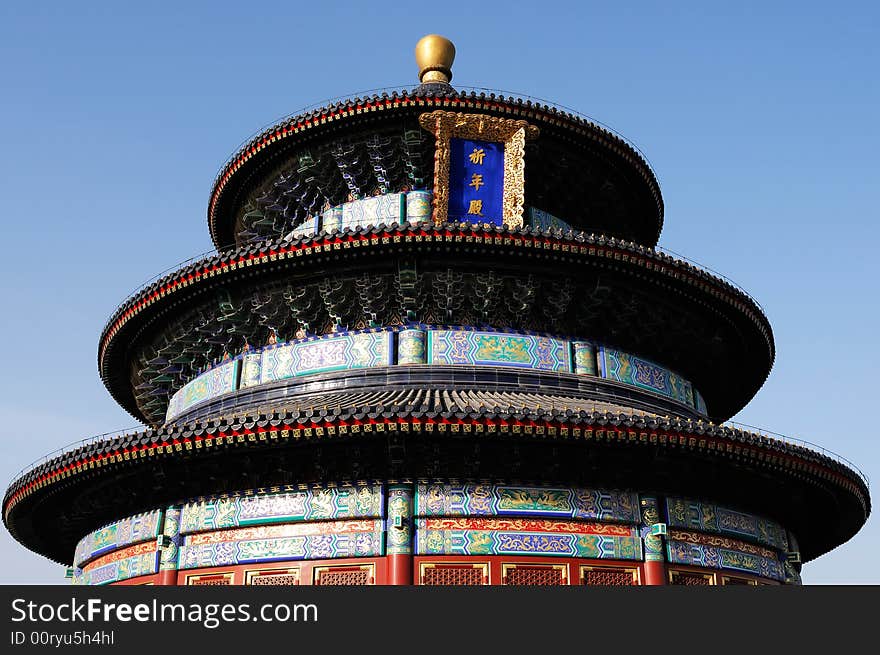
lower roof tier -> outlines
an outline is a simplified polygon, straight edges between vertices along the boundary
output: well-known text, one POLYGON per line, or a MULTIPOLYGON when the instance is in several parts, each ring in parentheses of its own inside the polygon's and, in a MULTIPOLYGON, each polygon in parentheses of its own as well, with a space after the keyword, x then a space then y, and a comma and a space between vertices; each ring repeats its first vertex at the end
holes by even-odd
POLYGON ((56 561, 68 562, 81 536, 121 517, 201 496, 283 485, 320 484, 328 481, 448 478, 651 491, 667 495, 706 499, 765 517, 786 526, 797 537, 804 562, 817 557, 853 537, 871 513, 867 482, 858 472, 824 455, 782 441, 700 421, 661 417, 602 402, 590 411, 563 394, 466 392, 426 389, 418 396, 380 390, 337 399, 338 404, 301 406, 233 418, 214 418, 99 441, 61 455, 23 475, 10 486, 3 501, 4 521, 13 536, 27 547, 56 561))
POLYGON ((543 333, 573 340, 589 340, 662 365, 699 388, 712 420, 724 421, 745 406, 767 377, 775 356, 772 330, 761 309, 744 292, 690 265, 647 248, 599 236, 464 224, 372 226, 257 244, 211 257, 181 269, 142 289, 118 309, 103 331, 97 356, 101 376, 114 398, 135 417, 154 426, 164 422, 170 398, 199 371, 226 354, 239 352, 245 347, 373 327, 401 327, 409 324, 474 326, 479 329, 543 333))

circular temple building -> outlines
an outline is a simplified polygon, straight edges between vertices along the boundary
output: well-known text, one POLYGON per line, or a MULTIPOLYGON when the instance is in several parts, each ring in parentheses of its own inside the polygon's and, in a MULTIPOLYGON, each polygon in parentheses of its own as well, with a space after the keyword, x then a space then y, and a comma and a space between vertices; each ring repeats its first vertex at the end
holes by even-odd
POLYGON ((224 166, 211 191, 206 219, 217 252, 144 286, 117 309, 99 337, 98 370, 113 399, 149 428, 89 442, 28 470, 10 484, 3 502, 3 523, 22 545, 65 566, 76 584, 245 585, 659 585, 800 584, 800 566, 850 539, 866 521, 871 506, 866 478, 844 461, 798 445, 723 425, 761 388, 775 359, 773 334, 761 307, 744 291, 696 267, 655 250, 665 216, 660 188, 650 166, 628 142, 585 118, 530 100, 459 90, 451 86, 452 43, 432 34, 416 46, 421 85, 411 90, 351 99, 284 120, 251 140, 224 166))

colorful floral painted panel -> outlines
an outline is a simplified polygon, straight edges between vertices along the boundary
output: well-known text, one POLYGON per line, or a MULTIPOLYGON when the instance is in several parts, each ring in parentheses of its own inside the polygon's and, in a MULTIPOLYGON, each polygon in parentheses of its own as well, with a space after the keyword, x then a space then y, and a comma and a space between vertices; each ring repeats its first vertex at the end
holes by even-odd
POLYGON ((445 365, 452 364, 488 365, 570 372, 570 359, 568 341, 548 337, 497 332, 487 332, 456 330, 430 330, 428 334, 428 363, 445 365))
POLYGON ((735 540, 714 536, 678 531, 670 531, 667 538, 667 556, 670 563, 724 570, 738 571, 776 580, 785 580, 785 571, 782 563, 773 551, 735 540))
POLYGON ((179 568, 184 569, 273 561, 378 556, 384 555, 384 542, 383 537, 384 523, 383 519, 363 519, 348 521, 271 525, 188 535, 180 549, 179 568))
POLYGON ((527 516, 562 517, 631 523, 639 523, 638 496, 631 492, 577 488, 573 489, 481 484, 417 484, 416 489, 415 511, 417 516, 527 516))
POLYGON ((259 352, 250 353, 243 357, 241 366, 242 370, 239 388, 245 388, 255 386, 260 384, 260 378, 261 362, 262 358, 259 352))
POLYGON ((404 365, 422 364, 426 363, 426 342, 427 336, 425 331, 414 329, 407 329, 398 333, 398 351, 397 364, 404 365))
POLYGON ((602 377, 655 392, 694 407, 693 389, 691 383, 678 375, 650 361, 616 350, 600 346, 599 359, 602 377))
POLYGON ((433 212, 433 193, 430 191, 411 191, 406 194, 406 221, 412 223, 416 223, 424 221, 431 221, 433 212))
POLYGON ((263 350, 261 363, 260 380, 261 384, 293 377, 332 371, 393 365, 393 344, 391 331, 356 333, 296 342, 275 347, 269 347, 263 350))
POLYGON ((243 495, 184 504, 181 516, 181 534, 234 527, 284 522, 383 516, 384 500, 381 485, 293 491, 271 494, 243 495))
POLYGON ((401 193, 395 193, 366 198, 342 204, 342 229, 352 229, 362 226, 370 226, 382 224, 399 224, 404 221, 406 209, 406 195, 401 193))
POLYGON ((530 555, 635 560, 642 559, 641 541, 634 527, 616 525, 531 519, 502 519, 452 518, 434 519, 416 518, 416 553, 420 555, 530 555))
POLYGON ((704 399, 700 393, 694 388, 695 409, 699 412, 704 415, 708 415, 707 407, 704 399))
POLYGON ((555 216, 542 210, 532 207, 527 208, 526 222, 527 226, 543 231, 554 229, 566 231, 571 229, 570 224, 555 216))
POLYGON ((321 230, 327 233, 329 233, 342 230, 343 213, 341 205, 340 207, 329 208, 323 212, 321 220, 321 230))
POLYGON ((132 516, 108 525, 87 535, 79 541, 76 547, 74 557, 74 566, 79 566, 99 555, 122 548, 128 545, 144 541, 155 539, 158 534, 161 517, 161 510, 155 510, 150 512, 132 516))
POLYGON ((677 497, 667 497, 667 522, 670 527, 698 530, 702 532, 721 534, 744 538, 764 544, 781 551, 787 550, 787 542, 785 530, 778 524, 770 520, 711 504, 677 497))
POLYGON ((596 376, 598 372, 596 358, 596 349, 595 345, 589 342, 577 341, 572 343, 574 354, 574 373, 581 375, 589 375, 596 376))
POLYGON ((320 227, 320 218, 317 216, 313 217, 309 217, 292 231, 289 236, 292 238, 296 238, 313 235, 319 231, 320 227))
POLYGON ((236 390, 238 382, 237 378, 239 364, 239 360, 230 360, 215 367, 208 371, 201 374, 186 384, 171 397, 165 420, 171 420, 189 408, 199 403, 236 390))
POLYGON ((106 584, 144 575, 150 575, 158 572, 158 564, 159 556, 156 541, 139 544, 118 550, 103 556, 84 566, 74 580, 74 584, 97 585, 106 584))

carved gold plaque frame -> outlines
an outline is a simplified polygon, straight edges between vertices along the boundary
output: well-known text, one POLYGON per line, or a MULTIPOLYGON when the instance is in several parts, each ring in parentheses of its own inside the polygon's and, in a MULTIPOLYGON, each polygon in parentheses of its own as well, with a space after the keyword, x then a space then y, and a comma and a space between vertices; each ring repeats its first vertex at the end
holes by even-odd
POLYGON ((471 114, 437 110, 420 114, 419 121, 421 126, 435 135, 436 142, 435 157, 433 223, 440 224, 448 220, 450 153, 450 141, 453 137, 504 143, 504 170, 502 212, 502 224, 511 227, 523 226, 524 200, 524 152, 526 140, 536 139, 540 130, 524 120, 505 119, 479 114, 471 114))
POLYGON ((540 568, 556 570, 560 571, 561 575, 562 585, 569 585, 568 564, 550 564, 538 563, 536 564, 524 562, 518 562, 516 563, 502 563, 502 585, 508 585, 508 576, 511 572, 519 567, 530 569, 535 569, 540 568))

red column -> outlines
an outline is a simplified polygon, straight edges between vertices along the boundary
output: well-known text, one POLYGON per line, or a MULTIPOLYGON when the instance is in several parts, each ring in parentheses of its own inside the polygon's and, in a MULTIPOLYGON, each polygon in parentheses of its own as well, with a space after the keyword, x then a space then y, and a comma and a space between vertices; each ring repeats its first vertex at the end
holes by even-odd
POLYGON ((390 585, 413 585, 413 558, 412 554, 390 554, 387 556, 388 572, 387 583, 390 585))
POLYGON ((664 561, 649 560, 644 563, 644 584, 652 586, 663 585, 667 584, 666 575, 666 566, 664 561))
POLYGON ((386 529, 387 563, 388 567, 387 578, 387 585, 413 585, 413 556, 412 552, 413 532, 413 485, 388 485, 387 494, 387 512, 386 529))
POLYGON ((177 576, 178 572, 175 568, 174 570, 160 570, 158 578, 156 584, 163 586, 177 586, 177 576))
POLYGON ((666 561, 664 543, 661 534, 665 532, 665 525, 661 523, 660 506, 657 496, 651 495, 641 495, 640 500, 640 505, 642 525, 640 532, 642 537, 645 562, 643 567, 644 575, 643 584, 652 586, 663 585, 667 583, 666 561), (653 530, 654 526, 663 528, 663 532, 653 530))

